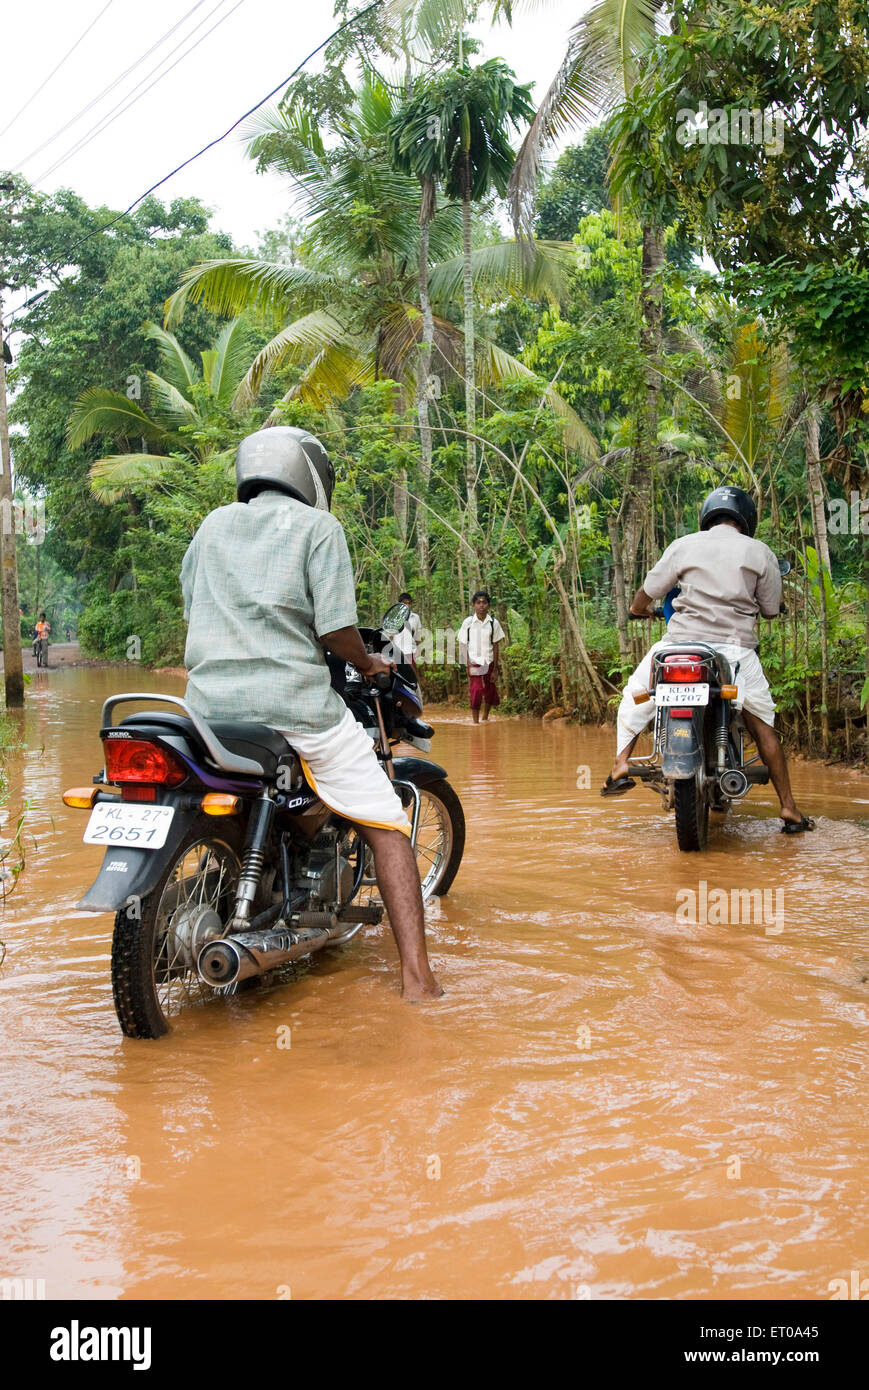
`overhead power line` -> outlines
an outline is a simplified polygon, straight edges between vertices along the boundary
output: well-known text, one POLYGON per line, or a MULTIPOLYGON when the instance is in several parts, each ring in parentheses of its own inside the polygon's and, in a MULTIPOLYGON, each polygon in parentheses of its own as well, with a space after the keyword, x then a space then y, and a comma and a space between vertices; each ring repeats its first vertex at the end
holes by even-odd
POLYGON ((114 0, 107 0, 107 2, 84 32, 80 36, 40 85, 18 110, 4 128, 0 132, 0 138, 5 134, 45 88, 55 75, 71 56, 114 2, 114 0))
POLYGON ((57 269, 70 262, 71 255, 83 244, 107 231, 125 218, 143 201, 172 178, 207 152, 221 143, 262 106, 287 86, 306 64, 342 32, 360 22, 364 17, 384 4, 386 0, 373 0, 370 4, 343 22, 307 55, 290 73, 259 101, 242 115, 222 133, 174 168, 140 195, 123 211, 102 226, 77 239, 69 246, 65 259, 42 268, 36 275, 36 280, 53 268, 57 269))
POLYGON ((77 123, 84 116, 97 105, 157 50, 204 4, 206 0, 196 0, 195 4, 172 26, 127 68, 119 74, 96 96, 92 99, 52 135, 43 141, 22 159, 18 161, 15 167, 19 169, 57 140, 77 123))
POLYGON ((33 181, 37 185, 50 176, 106 130, 149 92, 187 57, 246 1, 239 0, 227 11, 195 42, 141 91, 138 90, 203 26, 222 7, 226 0, 218 0, 206 16, 127 93, 120 100, 110 111, 101 116, 89 130, 45 171, 33 181))

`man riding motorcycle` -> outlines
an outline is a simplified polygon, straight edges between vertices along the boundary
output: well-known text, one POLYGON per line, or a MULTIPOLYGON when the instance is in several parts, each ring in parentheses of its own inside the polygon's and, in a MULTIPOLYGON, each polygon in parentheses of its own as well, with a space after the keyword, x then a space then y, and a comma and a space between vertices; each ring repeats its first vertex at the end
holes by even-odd
POLYGON ((343 528, 329 513, 335 474, 325 447, 303 428, 275 427, 260 430, 240 441, 236 462, 237 502, 210 512, 194 536, 182 563, 181 582, 188 629, 185 659, 188 675, 186 701, 209 720, 251 720, 277 727, 300 755, 310 782, 325 805, 356 824, 373 851, 376 876, 399 952, 403 997, 413 1001, 443 994, 428 964, 420 882, 406 814, 365 733, 331 685, 324 647, 370 678, 391 669, 381 656, 368 654, 357 628, 354 577, 343 528))
POLYGON ((743 720, 769 772, 780 801, 783 832, 794 834, 814 829, 814 822, 800 812, 792 796, 785 756, 774 727, 775 707, 757 652, 757 614, 770 618, 779 614, 782 589, 778 563, 771 549, 754 537, 758 511, 750 495, 740 488, 722 485, 707 496, 700 511, 700 529, 673 542, 649 572, 634 597, 630 611, 634 617, 651 618, 650 604, 680 585, 680 591, 674 602, 666 639, 654 644, 627 683, 618 712, 617 758, 600 794, 607 796, 623 795, 637 784, 629 775, 629 762, 640 733, 656 713, 654 703, 635 704, 634 697, 649 689, 653 653, 669 643, 706 642, 727 658, 733 668, 743 720))

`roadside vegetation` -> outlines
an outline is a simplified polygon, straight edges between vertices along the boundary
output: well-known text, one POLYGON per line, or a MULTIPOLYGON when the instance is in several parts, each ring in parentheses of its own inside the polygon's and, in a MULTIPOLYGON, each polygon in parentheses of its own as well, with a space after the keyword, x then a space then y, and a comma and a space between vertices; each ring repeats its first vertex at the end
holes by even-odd
MULTIPOLYGON (((702 496, 725 479, 753 490, 760 504, 759 536, 792 564, 785 619, 763 626, 762 653, 790 740, 810 752, 853 759, 866 755, 869 631, 869 217, 866 204, 869 5, 779 3, 774 12, 742 1, 598 4, 579 19, 554 85, 541 100, 498 56, 498 27, 479 45, 456 31, 450 2, 430 1, 421 38, 397 2, 331 44, 321 73, 302 76, 245 130, 245 152, 265 177, 286 182, 287 218, 252 247, 234 247, 193 199, 148 200, 102 235, 112 210, 87 207, 73 192, 45 195, 14 179, 1 249, 20 286, 48 281, 51 291, 15 323, 22 334, 10 375, 16 477, 29 496, 45 498, 47 525, 39 590, 28 555, 27 588, 62 626, 71 611, 86 655, 180 665, 185 638, 177 571, 191 535, 210 509, 232 499, 232 454, 241 436, 265 424, 305 425, 329 444, 340 476, 335 505, 354 553, 362 620, 373 619, 406 587, 429 629, 457 628, 478 585, 488 587, 507 635, 506 710, 604 720, 651 630, 627 621, 627 604, 646 569, 675 535, 694 528, 702 496)), ((457 690, 456 671, 435 665, 424 673, 430 698, 457 690)), ((504 5, 478 6, 479 18, 503 16, 504 5)))

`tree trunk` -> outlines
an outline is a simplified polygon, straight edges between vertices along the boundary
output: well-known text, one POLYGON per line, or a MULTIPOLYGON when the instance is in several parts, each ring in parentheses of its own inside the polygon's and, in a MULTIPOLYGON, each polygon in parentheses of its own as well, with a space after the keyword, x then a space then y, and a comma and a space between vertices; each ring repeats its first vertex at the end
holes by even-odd
POLYGON ((821 724, 822 748, 825 755, 829 753, 830 738, 829 707, 828 616, 826 597, 825 576, 831 572, 822 479, 819 458, 819 430, 817 406, 811 405, 807 413, 805 433, 806 441, 806 467, 813 536, 818 563, 819 607, 819 622, 821 653, 821 724))
POLYGON ((6 389, 6 379, 2 322, 2 304, 0 304, 0 599, 2 606, 3 651, 6 705, 7 709, 24 707, 24 693, 19 596, 18 591, 16 539, 13 500, 6 389))
MULTIPOLYGON (((404 565, 407 547, 409 506, 407 467, 403 466, 396 471, 393 483, 393 512, 395 517, 397 534, 395 552, 392 568, 394 586, 394 593, 389 597, 394 598, 404 588, 406 581, 404 565)), ((397 418, 397 433, 401 439, 407 438, 410 426, 407 417, 407 405, 405 391, 401 385, 396 384, 394 396, 394 407, 397 418)))
POLYGON ((591 689, 591 704, 594 714, 601 715, 606 707, 606 695, 597 672, 591 660, 569 600, 560 572, 563 561, 556 559, 553 566, 553 578, 560 597, 565 618, 576 646, 580 662, 586 673, 591 689))
MULTIPOLYGON (((417 368, 416 401, 420 442, 420 479, 422 499, 427 501, 431 476, 433 451, 432 432, 429 417, 429 400, 434 323, 428 288, 429 220, 423 221, 427 211, 426 200, 434 195, 424 189, 420 217, 421 224, 418 271, 420 304, 422 315, 422 333, 417 368)), ((417 548, 419 567, 423 584, 427 586, 430 576, 430 536, 428 512, 425 507, 417 507, 417 548)))
POLYGON ((806 448, 806 470, 813 534, 820 563, 830 572, 830 559, 826 516, 824 502, 824 493, 820 462, 819 424, 818 407, 812 404, 807 412, 805 432, 806 448))
POLYGON ((614 515, 608 515, 607 522, 613 562, 613 595, 616 609, 619 651, 621 659, 627 663, 631 654, 628 632, 628 607, 618 521, 614 515))
POLYGON ((624 530, 624 560, 629 585, 636 578, 635 567, 645 518, 650 504, 653 471, 657 460, 658 402, 661 384, 660 361, 662 342, 662 285, 660 273, 665 261, 663 235, 658 228, 646 224, 643 229, 641 306, 643 323, 640 332, 640 343, 645 362, 645 403, 638 416, 636 444, 630 496, 624 530))
MULTIPOLYGON (((471 255, 471 210, 470 189, 466 188, 462 201, 463 275, 464 343, 466 429, 470 437, 476 432, 475 397, 475 345, 473 289, 471 255)), ((466 479, 469 538, 473 536, 478 528, 476 447, 473 438, 467 437, 466 442, 466 479)))

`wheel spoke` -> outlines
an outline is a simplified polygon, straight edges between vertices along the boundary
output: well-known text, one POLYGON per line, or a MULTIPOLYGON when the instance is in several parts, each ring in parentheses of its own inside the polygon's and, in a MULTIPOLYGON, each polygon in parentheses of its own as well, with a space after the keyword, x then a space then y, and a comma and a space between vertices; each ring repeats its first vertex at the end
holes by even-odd
POLYGON ((221 903, 231 891, 233 876, 238 867, 233 852, 224 846, 204 845, 200 843, 190 847, 178 861, 164 889, 157 912, 153 966, 155 992, 164 1015, 171 1018, 187 1005, 226 991, 213 991, 200 980, 183 935, 184 926, 194 912, 210 907, 219 912, 221 903))

